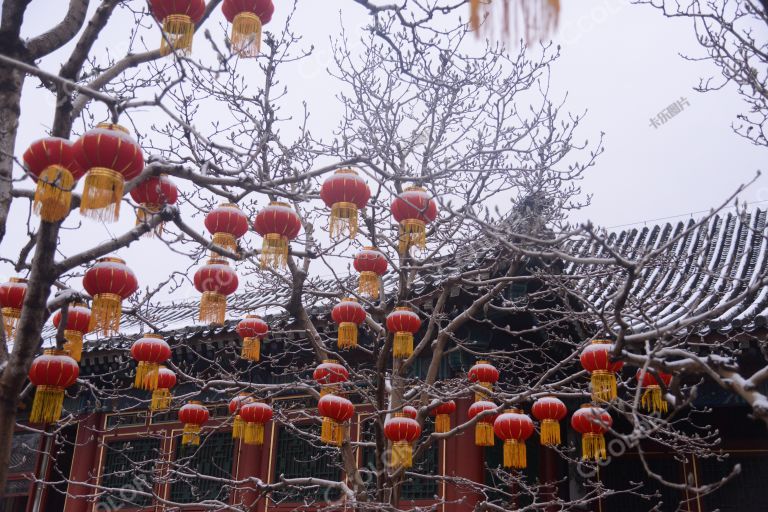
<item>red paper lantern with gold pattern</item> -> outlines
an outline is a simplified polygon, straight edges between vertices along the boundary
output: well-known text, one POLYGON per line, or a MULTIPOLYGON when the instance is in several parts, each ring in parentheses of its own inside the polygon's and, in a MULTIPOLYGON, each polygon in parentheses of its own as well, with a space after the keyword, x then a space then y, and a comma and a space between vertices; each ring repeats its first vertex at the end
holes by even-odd
POLYGON ((161 335, 155 334, 146 334, 132 344, 130 351, 133 359, 138 362, 134 383, 134 388, 152 391, 158 388, 158 377, 160 365, 168 360, 171 356, 171 351, 170 346, 166 343, 161 335))
POLYGON ((206 215, 205 225, 212 236, 212 244, 234 253, 238 253, 238 240, 243 237, 248 230, 248 218, 236 204, 229 203, 225 203, 218 206, 206 215))
POLYGON ((9 281, 0 285, 0 307, 2 310, 6 341, 10 341, 14 339, 17 325, 20 318, 28 284, 26 279, 18 278, 11 278, 9 281))
MULTIPOLYGON (((498 414, 488 414, 479 418, 475 426, 475 442, 476 446, 495 446, 493 424, 498 414)), ((497 405, 493 402, 480 400, 473 403, 468 410, 468 417, 471 420, 486 411, 497 409, 497 405)))
POLYGON ((210 418, 210 414, 207 408, 200 401, 191 401, 179 409, 178 416, 178 420, 184 424, 182 435, 182 445, 200 445, 200 433, 202 429, 202 425, 206 423, 210 418))
POLYGON ((254 229, 264 238, 262 247, 261 262, 262 269, 268 267, 277 268, 285 266, 287 262, 289 242, 297 237, 301 227, 301 220, 295 210, 288 203, 272 202, 258 213, 254 221, 254 229))
POLYGON ((86 271, 83 280, 83 287, 93 298, 90 326, 91 331, 98 331, 107 336, 117 334, 119 330, 122 311, 122 301, 135 293, 138 288, 138 283, 135 275, 122 259, 111 257, 98 259, 96 264, 86 271))
POLYGON ((554 446, 559 445, 561 441, 560 424, 559 422, 567 416, 567 409, 564 403, 554 396, 548 396, 537 399, 532 408, 532 413, 535 418, 541 422, 540 444, 547 446, 554 446))
POLYGON ((149 0, 152 13, 162 26, 163 33, 160 50, 162 55, 167 55, 173 51, 178 51, 185 55, 191 54, 195 26, 202 18, 205 12, 205 0, 149 0))
POLYGON ((661 386, 663 382, 664 388, 668 388, 672 379, 672 375, 660 371, 656 371, 658 378, 652 374, 649 370, 637 369, 636 378, 644 390, 641 399, 641 405, 646 411, 655 413, 658 412, 668 413, 668 404, 664 398, 661 386))
POLYGON ((445 433, 451 430, 450 415, 456 411, 457 406, 455 400, 449 400, 435 407, 430 410, 430 415, 435 417, 435 432, 440 433, 445 433))
POLYGON ((409 357, 413 354, 414 346, 414 336, 419 330, 421 326, 421 321, 416 313, 407 307, 398 307, 386 317, 386 327, 388 332, 394 333, 393 344, 393 357, 396 359, 404 359, 409 357))
POLYGON ((520 409, 510 409, 497 417, 494 422, 494 431, 497 437, 504 441, 503 462, 505 468, 523 469, 527 467, 527 463, 526 446, 525 441, 534 433, 534 426, 533 422, 528 415, 524 414, 520 409))
POLYGON ((401 411, 404 416, 408 418, 415 419, 417 419, 418 415, 418 411, 415 407, 411 406, 404 406, 401 411))
MULTIPOLYGON (((473 384, 478 384, 490 392, 493 392, 493 385, 499 380, 500 376, 498 369, 497 369, 487 361, 480 360, 468 371, 468 379, 473 384)), ((475 395, 477 401, 484 400, 490 394, 477 391, 475 395)))
MULTIPOLYGON (((63 348, 70 356, 78 362, 80 362, 82 357, 83 341, 84 335, 90 332, 91 312, 89 308, 84 304, 77 303, 70 305, 67 309, 67 321, 64 330, 64 336, 67 341, 63 348)), ((62 311, 58 310, 52 317, 52 322, 55 328, 59 328, 62 318, 62 311)))
POLYGON ((254 57, 260 53, 263 26, 271 21, 275 8, 272 0, 223 0, 222 11, 226 18, 232 25, 231 42, 234 53, 243 58, 254 57))
POLYGON ((423 250, 426 245, 426 226, 435 220, 437 216, 437 205, 424 188, 411 185, 395 198, 391 207, 393 218, 399 223, 399 251, 401 255, 405 255, 410 247, 417 246, 423 250))
POLYGON ((379 296, 381 278, 387 272, 388 264, 386 257, 380 251, 374 247, 365 247, 356 256, 353 263, 355 270, 360 273, 358 292, 362 295, 367 295, 375 298, 379 296))
MULTIPOLYGON (((178 190, 174 182, 166 175, 148 177, 130 191, 131 198, 140 205, 136 212, 136 223, 137 225, 148 221, 152 216, 160 212, 164 206, 177 204, 178 198, 178 190)), ((154 231, 150 231, 148 235, 154 234, 158 236, 163 233, 163 222, 155 227, 154 231)))
POLYGON ((332 394, 327 394, 322 396, 318 403, 318 410, 323 419, 321 431, 321 440, 327 444, 335 446, 341 446, 343 442, 345 429, 346 429, 345 423, 349 421, 354 415, 354 405, 348 399, 332 394))
POLYGON ((199 320, 206 323, 223 324, 226 316, 227 297, 235 292, 239 285, 238 277, 235 271, 231 269, 225 259, 212 258, 204 266, 197 270, 194 276, 194 283, 197 290, 202 293, 200 308, 199 320))
POLYGON ((606 447, 604 435, 612 426, 612 418, 606 410, 589 404, 583 404, 581 408, 574 413, 571 419, 571 427, 582 435, 582 456, 583 460, 589 460, 598 461, 607 459, 606 447))
POLYGON ((331 238, 336 239, 347 233, 350 239, 355 239, 358 229, 358 210, 365 208, 371 195, 370 189, 364 180, 353 169, 340 169, 326 179, 321 188, 320 197, 331 210, 331 216, 329 230, 331 238))
POLYGON ((623 361, 611 361, 611 354, 614 349, 614 345, 608 340, 599 340, 595 340, 583 350, 580 356, 580 361, 582 365, 591 375, 592 397, 593 401, 603 401, 607 402, 616 399, 617 395, 617 388, 616 373, 622 370, 623 365, 623 361))
POLYGON ((337 361, 332 359, 327 359, 317 366, 313 373, 313 378, 321 387, 321 396, 337 392, 341 384, 347 382, 349 377, 349 373, 347 369, 337 361))
POLYGON ((70 213, 72 192, 80 178, 85 174, 76 158, 72 143, 65 139, 54 137, 47 137, 33 142, 25 152, 23 158, 26 169, 37 185, 33 205, 33 211, 45 222, 57 222, 65 218, 70 213))
POLYGON ((345 298, 333 308, 331 313, 332 319, 338 326, 338 338, 337 345, 340 350, 344 350, 357 347, 358 343, 358 332, 359 326, 365 322, 367 314, 364 308, 353 298, 345 298))
POLYGON ((144 160, 141 148, 125 128, 117 124, 103 123, 85 133, 73 146, 75 156, 81 168, 87 171, 80 209, 80 214, 105 222, 115 222, 119 217, 120 205, 124 192, 125 182, 138 177, 144 168, 144 160))
POLYGON ((241 393, 229 402, 228 407, 229 413, 235 416, 233 422, 232 439, 242 439, 244 435, 245 423, 240 414, 241 407, 255 400, 247 393, 241 393))
POLYGON ((269 325, 257 315, 248 315, 237 324, 236 331, 241 338, 243 343, 241 353, 241 358, 252 361, 258 361, 260 358, 261 342, 269 333, 269 325))
POLYGON ((264 441, 264 425, 272 419, 273 415, 273 408, 264 402, 253 401, 245 404, 240 409, 240 415, 245 424, 243 436, 244 443, 248 445, 263 445, 264 441))
POLYGON ((171 370, 161 365, 158 370, 157 386, 152 395, 150 410, 154 412, 163 411, 169 411, 172 399, 171 389, 176 385, 177 381, 175 373, 171 370))
POLYGON ((413 448, 412 444, 419 438, 422 432, 421 426, 416 420, 405 415, 405 413, 396 413, 384 423, 384 434, 392 443, 391 467, 396 468, 402 467, 410 469, 413 465, 413 448))
POLYGON ((62 351, 51 349, 46 349, 43 354, 34 359, 30 368, 29 377, 32 384, 36 386, 35 395, 29 417, 29 422, 35 424, 49 424, 57 422, 61 418, 62 407, 66 389, 75 383, 79 375, 79 368, 77 362, 62 351))

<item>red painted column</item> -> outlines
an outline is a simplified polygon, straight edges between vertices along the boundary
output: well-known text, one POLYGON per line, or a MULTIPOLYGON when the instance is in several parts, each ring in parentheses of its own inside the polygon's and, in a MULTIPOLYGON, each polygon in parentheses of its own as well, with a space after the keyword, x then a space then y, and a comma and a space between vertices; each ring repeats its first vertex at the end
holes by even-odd
MULTIPOLYGON (((474 426, 457 435, 452 436, 443 442, 440 453, 441 472, 448 476, 462 477, 477 482, 484 482, 484 449, 474 445, 474 426)), ((448 503, 443 507, 445 512, 470 512, 481 499, 483 495, 468 492, 466 488, 458 489, 454 484, 446 483, 445 498, 448 503)), ((473 402, 473 399, 458 399, 457 404, 457 411, 451 416, 452 428, 467 421, 467 411, 473 402)))
MULTIPOLYGON (((546 486, 542 488, 542 499, 550 500, 554 502, 556 500, 558 491, 556 484, 558 477, 558 468, 560 461, 559 456, 555 450, 546 446, 540 446, 540 476, 541 480, 546 486)), ((555 512, 561 509, 559 505, 552 505, 546 508, 546 512, 555 512)))
MULTIPOLYGON (((261 474, 261 452, 265 450, 263 447, 248 445, 241 441, 235 444, 236 468, 235 477, 239 480, 243 480, 250 477, 263 478, 261 474)), ((238 489, 236 497, 236 503, 243 503, 246 510, 254 509, 259 497, 258 491, 254 485, 247 483, 238 489)), ((265 442, 267 442, 267 437, 268 430, 265 434, 265 442)))
POLYGON ((70 482, 68 486, 65 508, 66 512, 88 512, 91 505, 84 496, 94 493, 94 488, 77 484, 77 482, 95 484, 95 478, 98 462, 98 428, 103 416, 99 412, 87 416, 80 421, 77 432, 75 448, 70 473, 70 482))

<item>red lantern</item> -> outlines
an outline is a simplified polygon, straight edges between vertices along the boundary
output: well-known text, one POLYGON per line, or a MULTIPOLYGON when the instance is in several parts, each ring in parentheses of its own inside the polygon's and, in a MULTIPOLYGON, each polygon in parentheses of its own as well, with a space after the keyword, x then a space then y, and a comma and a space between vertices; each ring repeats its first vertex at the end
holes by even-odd
MULTIPOLYGON (((494 446, 495 442, 493 424, 498 414, 492 413, 479 418, 475 426, 475 442, 476 446, 494 446)), ((498 409, 495 403, 487 401, 476 401, 470 407, 468 411, 468 416, 471 421, 477 416, 486 411, 492 411, 498 409)))
POLYGON ((346 230, 350 239, 355 239, 358 228, 358 210, 366 207, 371 194, 369 187, 363 179, 352 169, 339 169, 323 183, 320 194, 322 199, 331 210, 331 217, 329 231, 332 239, 341 237, 346 230))
POLYGON ((404 406, 401 412, 405 417, 413 419, 417 419, 418 415, 418 411, 415 407, 411 406, 404 406))
POLYGON ((264 441, 264 425, 273 418, 273 411, 272 407, 265 403, 253 401, 243 405, 240 409, 240 415, 245 423, 243 438, 244 443, 248 445, 263 445, 264 441))
POLYGON ((321 396, 334 393, 340 388, 340 384, 348 381, 349 374, 346 368, 333 359, 327 359, 317 366, 313 373, 313 378, 321 387, 321 396))
POLYGON ((604 409, 587 404, 583 404, 581 408, 574 413, 571 419, 571 425, 573 429, 582 434, 582 459, 597 461, 607 459, 606 447, 604 435, 612 426, 612 419, 609 413, 604 409))
POLYGON ((244 319, 239 322, 236 328, 236 331, 243 341, 241 356, 244 360, 259 361, 260 357, 261 342, 267 335, 269 331, 269 327, 266 322, 256 315, 247 315, 244 319))
POLYGON ((134 382, 134 388, 152 391, 157 390, 158 374, 160 365, 168 360, 171 356, 171 351, 170 347, 163 339, 162 335, 152 334, 146 334, 141 338, 134 342, 130 349, 131 355, 138 364, 134 382))
POLYGON ((445 433, 451 430, 450 421, 450 415, 454 413, 457 407, 455 401, 451 400, 443 403, 430 410, 430 415, 435 417, 435 432, 440 433, 445 433))
POLYGON ((398 307, 386 317, 386 327, 389 332, 394 333, 393 346, 393 357, 396 359, 405 359, 409 357, 413 354, 414 346, 414 334, 421 328, 421 321, 417 314, 407 307, 398 307))
POLYGON ((125 182, 138 177, 144 168, 144 161, 141 148, 125 128, 117 124, 103 123, 85 133, 73 146, 74 153, 81 168, 87 171, 80 209, 80 214, 105 222, 113 222, 119 218, 120 205, 124 192, 125 182))
POLYGON ((321 440, 327 444, 335 446, 341 446, 344 438, 345 425, 344 424, 354 416, 354 407, 351 401, 345 398, 331 394, 327 394, 318 401, 318 410, 323 419, 321 433, 321 440))
POLYGON ((243 439, 245 428, 245 422, 240 415, 240 411, 243 406, 253 401, 253 399, 246 393, 241 393, 230 401, 228 405, 229 413, 235 416, 233 423, 232 438, 235 439, 243 439))
POLYGON ((248 218, 236 204, 229 203, 225 203, 218 206, 208 213, 205 220, 205 225, 212 236, 212 244, 234 253, 238 253, 238 240, 243 237, 248 230, 248 218))
MULTIPOLYGON (((80 362, 82 357, 83 339, 84 335, 90 332, 91 312, 86 305, 77 303, 69 306, 67 312, 67 321, 64 332, 64 337, 67 341, 64 346, 64 349, 75 361, 80 362)), ((53 315, 52 322, 54 327, 58 329, 60 325, 62 317, 62 313, 60 309, 53 315)))
POLYGON ((358 290, 361 295, 367 295, 375 298, 379 296, 380 284, 381 278, 387 271, 388 267, 388 263, 385 257, 379 250, 374 247, 364 247, 362 251, 357 254, 354 261, 354 268, 360 273, 359 286, 358 290))
POLYGON ((296 238, 301 228, 301 220, 295 210, 285 203, 279 202, 272 202, 258 213, 254 221, 254 229, 264 238, 262 247, 261 262, 262 269, 269 266, 273 269, 287 265, 289 241, 296 238))
POLYGON ((222 11, 226 18, 232 25, 231 43, 233 51, 239 56, 243 58, 256 57, 260 52, 263 26, 270 22, 275 9, 272 0, 223 0, 222 11))
MULTIPOLYGON (((499 379, 500 375, 498 370, 487 361, 479 361, 468 371, 468 379, 473 384, 478 384, 490 392, 493 392, 493 386, 499 379)), ((475 399, 478 401, 484 400, 491 393, 476 392, 475 399)))
POLYGON ((202 293, 200 308, 199 320, 206 323, 224 324, 226 313, 227 297, 237 290, 239 283, 238 277, 235 271, 231 269, 225 259, 211 258, 206 265, 197 270, 194 276, 194 283, 197 290, 202 293))
POLYGON ((567 409, 564 403, 556 397, 550 396, 546 396, 538 399, 532 406, 532 413, 535 418, 541 422, 540 444, 547 446, 554 446, 559 445, 561 441, 560 426, 559 422, 567 416, 567 409))
POLYGON ((411 186, 395 198, 391 207, 393 217, 399 224, 399 253, 404 256, 412 245, 424 249, 426 245, 426 226, 435 220, 437 216, 437 204, 422 187, 411 186))
POLYGON ((122 301, 135 293, 138 288, 138 283, 136 277, 124 261, 118 258, 110 257, 99 259, 96 264, 86 271, 83 280, 83 287, 93 298, 90 326, 90 331, 98 331, 107 336, 117 334, 119 330, 122 311, 122 301))
POLYGON ((75 157, 72 143, 65 139, 50 137, 34 141, 22 156, 27 170, 33 180, 37 183, 33 206, 33 211, 47 222, 57 222, 65 218, 70 212, 72 191, 84 172, 75 157))
POLYGON ((0 305, 2 311, 6 341, 10 341, 14 339, 17 325, 21 316, 21 312, 27 289, 27 280, 20 278, 11 278, 9 281, 0 285, 0 305))
POLYGON ((184 424, 182 436, 182 445, 200 445, 200 434, 202 427, 209 419, 210 415, 208 409, 198 401, 191 401, 179 409, 178 416, 178 420, 184 424))
POLYGON ((150 5, 153 16, 162 24, 163 35, 160 50, 162 55, 167 55, 174 50, 178 51, 185 55, 191 53, 195 26, 202 18, 205 11, 205 0, 150 0, 150 5))
POLYGON ((358 332, 359 326, 365 322, 367 315, 365 310, 354 298, 345 298, 332 309, 332 319, 338 326, 338 338, 337 345, 340 350, 344 350, 357 347, 358 343, 358 332))
POLYGON ((409 468, 413 467, 413 450, 412 443, 416 441, 421 435, 422 431, 421 427, 417 421, 404 415, 403 413, 395 413, 392 418, 388 419, 384 426, 384 430, 385 436, 393 443, 391 461, 391 467, 396 468, 400 467, 409 468))
POLYGON ((649 370, 638 369, 636 377, 641 386, 644 390, 641 400, 641 405, 646 411, 655 413, 658 412, 668 413, 668 405, 663 396, 661 385, 663 383, 665 389, 668 388, 672 379, 672 375, 657 370, 658 379, 649 370))
POLYGON ((79 368, 77 362, 62 351, 47 348, 42 356, 35 358, 30 368, 29 377, 32 384, 36 386, 35 396, 29 418, 29 422, 35 424, 48 424, 57 422, 61 416, 63 402, 65 394, 65 389, 74 384, 79 376, 79 368))
POLYGON ((171 390, 177 383, 177 379, 175 373, 163 366, 160 366, 158 370, 157 384, 157 388, 153 391, 150 408, 151 412, 167 411, 170 409, 172 397, 171 390))
MULTIPOLYGON (((154 215, 160 212, 164 206, 177 204, 178 198, 178 189, 172 180, 165 175, 149 177, 131 190, 130 194, 132 198, 139 206, 136 212, 136 225, 147 222, 154 215)), ((154 234, 158 236, 162 234, 163 230, 163 224, 161 223, 154 228, 154 234)), ((150 236, 153 232, 148 233, 150 236)))
POLYGON ((530 417, 518 409, 511 409, 500 415, 495 419, 493 427, 496 436, 504 441, 504 468, 510 468, 523 469, 527 467, 526 445, 525 442, 533 433, 534 429, 534 425, 530 417))
POLYGON ((580 356, 580 360, 583 367, 591 374, 592 395, 593 401, 603 401, 607 402, 616 399, 617 395, 617 388, 616 373, 622 370, 623 362, 619 361, 611 362, 611 354, 614 350, 614 346, 609 340, 593 340, 592 343, 583 350, 580 356))

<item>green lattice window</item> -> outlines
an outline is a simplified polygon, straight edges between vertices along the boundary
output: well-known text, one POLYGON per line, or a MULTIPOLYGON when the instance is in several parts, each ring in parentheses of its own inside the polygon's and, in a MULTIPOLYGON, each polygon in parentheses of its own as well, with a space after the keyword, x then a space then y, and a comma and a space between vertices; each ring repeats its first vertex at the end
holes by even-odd
POLYGON ((148 492, 152 491, 153 474, 156 460, 160 459, 160 441, 156 439, 146 439, 140 439, 117 441, 108 443, 105 448, 105 462, 102 470, 101 485, 108 488, 119 489, 119 491, 105 492, 100 498, 99 503, 113 509, 125 507, 144 507, 151 504, 152 498, 139 495, 134 491, 148 492))
MULTIPOLYGON (((272 481, 278 481, 281 477, 290 478, 297 478, 314 477, 325 480, 336 481, 341 481, 340 456, 339 451, 335 449, 318 447, 291 430, 287 428, 280 428, 277 436, 275 468, 272 481)), ((340 497, 338 490, 332 489, 319 488, 308 491, 295 490, 276 493, 272 495, 273 500, 281 502, 294 502, 301 501, 306 498, 335 500, 340 497)), ((314 424, 298 427, 319 436, 319 426, 314 424)))
MULTIPOLYGON (((681 499, 685 499, 680 492, 660 484, 648 477, 637 455, 631 453, 611 460, 610 464, 604 467, 599 467, 599 478, 607 488, 619 491, 632 487, 631 482, 642 482, 644 487, 635 494, 619 493, 605 500, 602 504, 604 510, 620 510, 624 512, 645 512, 652 509, 661 512, 676 512, 681 499), (660 497, 652 497, 646 499, 636 494, 643 494, 649 496, 658 493, 660 497)), ((646 460, 652 471, 668 481, 680 483, 683 477, 681 464, 677 461, 670 457, 660 457, 648 456, 646 460)))
MULTIPOLYGON (((179 441, 177 445, 174 469, 184 473, 195 473, 210 477, 227 479, 231 477, 233 460, 233 442, 230 432, 211 434, 202 438, 200 446, 183 446, 179 441)), ((227 501, 230 489, 219 482, 202 477, 196 478, 180 478, 176 475, 171 486, 170 500, 180 503, 192 503, 207 500, 227 501)))
MULTIPOLYGON (((500 472, 505 471, 509 471, 503 468, 503 448, 504 444, 502 440, 495 438, 495 445, 484 449, 485 465, 485 483, 490 487, 503 489, 504 485, 500 472)), ((540 466, 539 462, 540 452, 540 444, 535 435, 526 442, 526 456, 527 466, 522 472, 528 482, 534 483, 539 477, 540 466)), ((533 501, 533 496, 520 494, 517 498, 517 506, 530 505, 533 501)), ((491 499, 502 499, 502 495, 495 495, 491 493, 491 499)), ((506 493, 510 489, 504 489, 506 493)))
POLYGON ((741 473, 715 492, 702 498, 707 510, 719 510, 723 512, 742 512, 748 510, 761 511, 768 510, 768 494, 765 490, 765 477, 768 472, 768 457, 762 453, 742 454, 732 454, 727 460, 719 461, 713 458, 705 459, 696 459, 699 471, 699 485, 710 484, 719 480, 730 473, 735 464, 741 464, 741 473))

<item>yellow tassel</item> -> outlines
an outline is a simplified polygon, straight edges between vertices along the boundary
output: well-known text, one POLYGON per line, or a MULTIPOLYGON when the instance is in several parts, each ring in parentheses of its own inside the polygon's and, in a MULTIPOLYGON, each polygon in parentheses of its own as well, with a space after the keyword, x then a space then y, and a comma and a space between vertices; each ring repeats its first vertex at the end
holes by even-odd
POLYGON ((213 292, 204 292, 201 298, 199 320, 202 322, 210 324, 224 324, 226 314, 227 298, 226 296, 213 292))
POLYGON ((29 422, 35 424, 49 424, 57 422, 61 416, 64 397, 64 389, 50 386, 38 386, 36 390, 31 411, 30 410, 29 422))
POLYGON ((343 426, 338 423, 334 420, 328 417, 323 417, 321 432, 321 440, 325 443, 334 446, 341 446, 343 441, 343 432, 344 434, 343 426))
POLYGON ((483 422, 478 422, 475 427, 475 442, 476 446, 490 447, 495 445, 495 441, 494 434, 493 425, 489 423, 483 422))
POLYGON ((78 331, 65 330, 64 336, 67 341, 62 348, 68 352, 69 356, 79 363, 82 357, 83 343, 83 334, 78 331))
POLYGON ((236 254, 238 253, 238 249, 237 240, 232 234, 223 232, 218 232, 213 235, 212 240, 212 244, 221 248, 229 251, 236 254))
POLYGON ((166 411, 170 409, 171 405, 172 396, 170 390, 166 388, 158 388, 153 391, 150 407, 150 410, 154 412, 162 411, 166 411))
POLYGON ((470 5, 470 25, 472 30, 476 32, 478 31, 480 24, 480 13, 479 15, 480 7, 480 0, 471 0, 470 5))
POLYGON ((617 383, 615 374, 607 371, 596 371, 591 374, 592 396, 593 400, 607 402, 611 401, 617 398, 617 383))
POLYGON ((262 36, 262 22, 258 16, 250 12, 242 12, 234 17, 231 38, 232 47, 235 53, 242 58, 256 57, 260 52, 262 36))
POLYGON ((401 255, 405 255, 411 247, 416 246, 423 250, 426 246, 426 224, 418 219, 406 219, 400 223, 399 252, 401 255))
POLYGON ((243 440, 246 445, 263 445, 264 441, 264 424, 260 423, 246 423, 244 429, 243 440))
POLYGON ((487 392, 477 391, 475 394, 475 401, 483 401, 488 399, 492 392, 493 387, 491 383, 478 382, 480 383, 475 383, 475 385, 478 385, 488 390, 487 392))
POLYGON ((380 290, 380 276, 374 272, 370 271, 363 271, 360 275, 358 291, 360 295, 366 295, 375 298, 379 296, 380 290))
POLYGON ((404 359, 411 356, 413 353, 414 338, 412 333, 408 332, 396 332, 394 336, 393 347, 393 357, 396 359, 404 359))
POLYGON ((56 164, 45 169, 38 178, 33 206, 33 211, 45 222, 57 222, 65 218, 70 213, 72 192, 75 185, 75 181, 70 171, 56 164))
POLYGON ((2 310, 6 340, 9 341, 13 340, 15 337, 15 333, 21 314, 21 310, 13 308, 2 308, 2 310))
POLYGON ((260 357, 260 352, 261 340, 257 337, 248 337, 243 340, 243 344, 241 353, 241 357, 246 360, 255 361, 259 361, 260 357))
POLYGON ((191 53, 195 26, 190 17, 182 14, 174 14, 166 17, 163 21, 163 36, 161 43, 160 51, 163 56, 170 54, 174 48, 185 56, 191 53))
POLYGON ((277 234, 267 234, 264 238, 262 247, 261 264, 262 269, 269 267, 275 269, 285 267, 287 263, 288 253, 288 241, 287 237, 277 234))
POLYGON ((235 439, 242 439, 244 435, 246 423, 239 414, 235 416, 233 423, 232 438, 235 439))
POLYGON ((660 386, 654 385, 650 385, 644 392, 641 399, 641 405, 646 411, 653 412, 659 412, 668 413, 668 404, 664 399, 660 386))
POLYGON ((332 204, 331 216, 330 221, 329 232, 331 239, 337 239, 343 236, 346 231, 350 239, 355 239, 358 229, 358 210, 356 204, 347 202, 340 202, 332 204))
POLYGON ((101 332, 105 336, 112 336, 119 332, 122 309, 122 298, 116 294, 97 294, 94 298, 90 321, 89 330, 101 332))
POLYGON ((139 361, 137 368, 134 383, 134 388, 150 391, 153 391, 157 389, 158 378, 159 374, 159 364, 145 361, 139 361))
POLYGON ((523 469, 527 467, 527 463, 526 446, 525 442, 514 439, 507 439, 504 443, 503 455, 504 461, 504 467, 507 468, 523 469))
POLYGON ((182 441, 182 445, 200 445, 200 437, 201 427, 196 424, 185 424, 183 430, 182 441))
POLYGON ((395 468, 401 467, 406 468, 411 468, 413 465, 413 449, 411 443, 404 441, 400 441, 393 443, 392 452, 392 467, 395 468))
POLYGON ((595 461, 607 459, 605 440, 604 436, 600 434, 587 433, 582 436, 582 460, 591 460, 595 461))
POLYGON ((338 334, 338 341, 337 345, 340 350, 344 350, 354 348, 358 346, 358 325, 352 322, 343 322, 339 325, 338 334))
POLYGON ((561 440, 560 425, 558 421, 551 419, 546 419, 542 421, 541 427, 540 444, 547 446, 556 446, 560 444, 561 440))
POLYGON ((435 421, 435 431, 438 433, 445 433, 451 430, 450 423, 450 416, 445 414, 437 414, 435 421))
POLYGON ((124 176, 110 169, 104 168, 91 168, 87 174, 81 201, 80 211, 81 215, 103 222, 114 222, 119 219, 119 214, 124 188, 124 176))
MULTIPOLYGON (((161 211, 161 206, 153 204, 143 204, 136 211, 136 225, 147 223, 152 217, 161 211)), ((148 231, 144 236, 148 238, 151 238, 155 236, 160 237, 164 231, 164 223, 160 222, 153 230, 148 231)))

